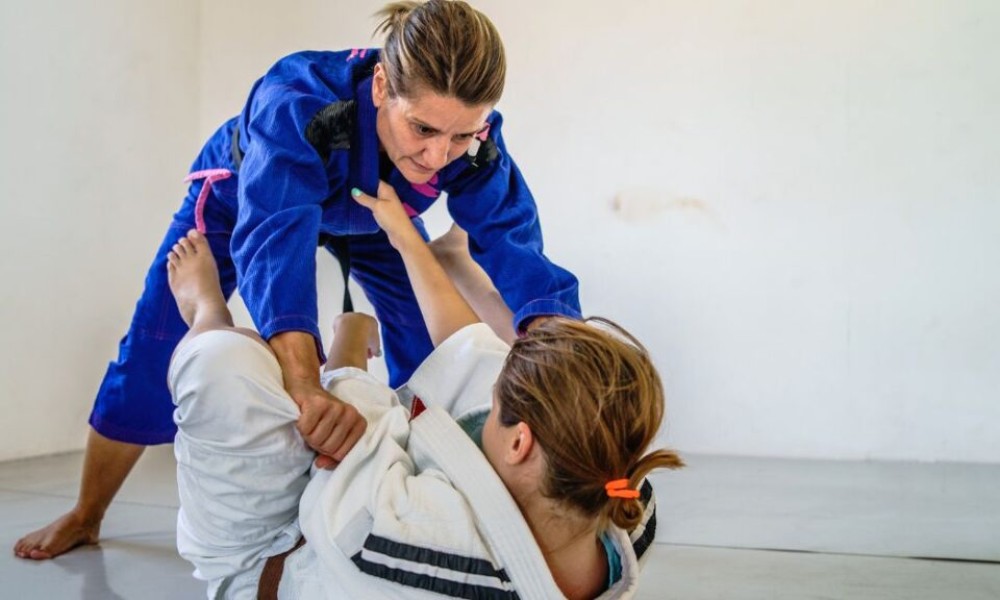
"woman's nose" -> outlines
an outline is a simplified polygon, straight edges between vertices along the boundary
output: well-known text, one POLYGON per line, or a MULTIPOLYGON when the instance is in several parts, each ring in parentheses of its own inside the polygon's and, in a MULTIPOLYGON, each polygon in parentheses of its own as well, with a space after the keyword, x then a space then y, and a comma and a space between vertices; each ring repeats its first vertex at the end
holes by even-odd
POLYGON ((426 166, 435 169, 441 169, 447 164, 450 141, 446 136, 440 136, 429 140, 424 150, 425 162, 426 166))

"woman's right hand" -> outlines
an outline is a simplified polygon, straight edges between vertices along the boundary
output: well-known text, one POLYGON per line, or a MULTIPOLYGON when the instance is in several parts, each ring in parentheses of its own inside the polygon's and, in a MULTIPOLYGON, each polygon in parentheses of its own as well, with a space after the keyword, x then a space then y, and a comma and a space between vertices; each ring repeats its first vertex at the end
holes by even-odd
POLYGON ((351 194, 355 201, 372 211, 374 217, 379 226, 386 232, 393 247, 402 252, 407 244, 415 242, 424 243, 423 239, 412 223, 407 213, 394 189, 384 181, 380 181, 377 198, 368 195, 355 188, 351 190, 351 194))
POLYGON ((298 385, 293 384, 288 387, 289 394, 299 407, 300 411, 297 427, 307 445, 318 453, 315 463, 318 468, 330 469, 340 463, 363 435, 367 424, 364 418, 355 407, 333 396, 321 387, 308 384, 298 385))
POLYGON ((319 454, 315 462, 318 468, 331 468, 340 463, 365 432, 366 420, 353 406, 338 399, 321 387, 319 373, 319 360, 313 335, 299 331, 284 331, 267 340, 281 366, 284 387, 299 408, 300 414, 297 425, 305 443, 319 454))

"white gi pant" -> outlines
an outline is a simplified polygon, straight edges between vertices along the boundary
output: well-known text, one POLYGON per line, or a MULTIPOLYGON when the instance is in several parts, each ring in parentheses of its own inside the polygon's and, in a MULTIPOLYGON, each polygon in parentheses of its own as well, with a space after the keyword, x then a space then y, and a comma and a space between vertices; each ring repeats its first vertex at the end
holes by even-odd
POLYGON ((177 542, 180 555, 196 566, 194 577, 210 582, 208 597, 218 597, 228 592, 231 597, 256 597, 256 585, 266 557, 288 550, 300 538, 297 522, 299 500, 310 477, 310 470, 315 453, 306 446, 295 425, 300 411, 284 389, 279 363, 267 348, 248 337, 231 331, 210 331, 194 337, 180 347, 171 362, 168 379, 176 407, 174 417, 178 430, 174 445, 181 508, 178 515, 177 542))

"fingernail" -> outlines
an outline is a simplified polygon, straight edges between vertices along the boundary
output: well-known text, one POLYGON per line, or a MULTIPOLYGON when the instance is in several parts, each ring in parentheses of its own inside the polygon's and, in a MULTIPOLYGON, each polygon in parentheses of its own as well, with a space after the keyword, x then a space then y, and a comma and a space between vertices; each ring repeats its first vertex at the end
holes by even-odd
POLYGON ((356 198, 360 196, 361 195, 361 191, 357 188, 352 188, 351 191, 351 195, 356 198))

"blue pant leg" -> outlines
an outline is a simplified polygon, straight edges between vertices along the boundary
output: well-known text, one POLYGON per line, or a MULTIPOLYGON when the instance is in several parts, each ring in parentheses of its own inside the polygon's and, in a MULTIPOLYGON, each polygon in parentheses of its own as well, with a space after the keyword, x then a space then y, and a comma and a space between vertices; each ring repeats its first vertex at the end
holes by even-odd
MULTIPOLYGON (((374 308, 382 330, 382 344, 391 386, 398 387, 407 381, 414 371, 433 349, 432 343, 400 256, 390 244, 383 231, 375 234, 350 236, 351 270, 353 278, 359 283, 374 308)), ((415 221, 424 238, 428 238, 419 220, 415 221)))
MULTIPOLYGON (((174 408, 167 385, 167 370, 172 352, 188 328, 181 318, 168 286, 166 265, 169 249, 194 226, 194 205, 204 182, 195 180, 189 188, 188 194, 170 226, 147 274, 143 292, 136 306, 129 330, 120 342, 118 359, 110 363, 96 398, 90 420, 91 426, 104 437, 128 443, 148 445, 172 442, 176 431, 172 416, 174 408)), ((229 251, 229 242, 235 217, 235 181, 226 180, 225 185, 215 184, 205 204, 206 236, 218 266, 224 295, 228 298, 235 288, 236 273, 229 251)))

